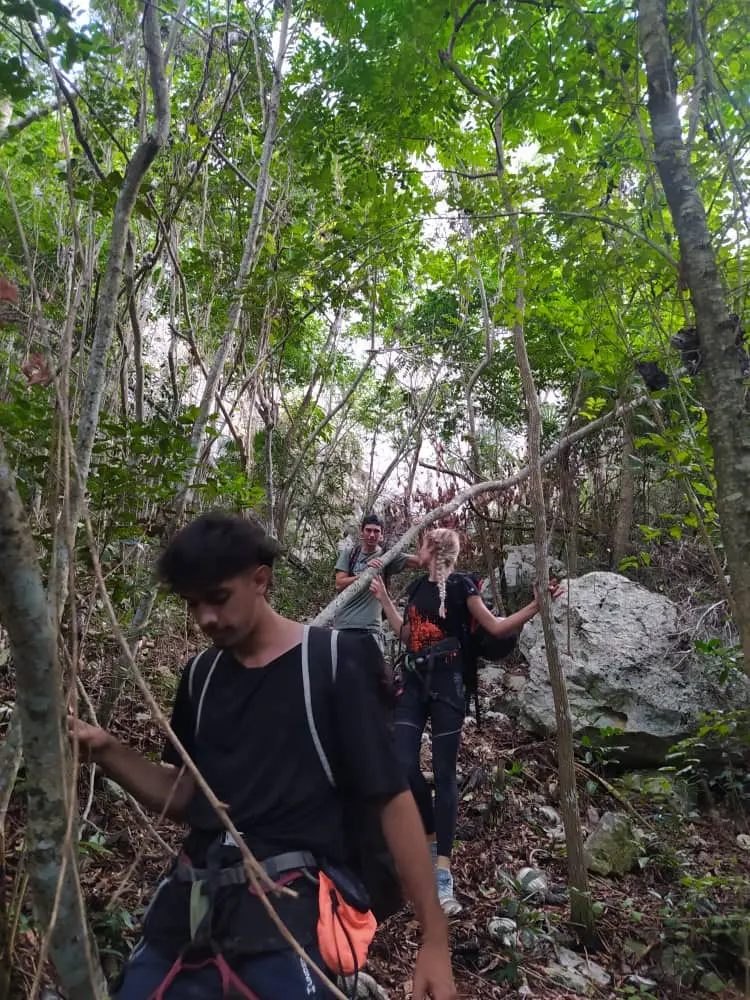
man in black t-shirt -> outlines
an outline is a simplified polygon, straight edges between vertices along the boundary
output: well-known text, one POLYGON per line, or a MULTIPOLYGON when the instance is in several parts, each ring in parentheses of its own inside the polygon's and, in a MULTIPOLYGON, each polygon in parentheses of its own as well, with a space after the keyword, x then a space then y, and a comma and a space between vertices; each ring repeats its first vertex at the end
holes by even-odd
MULTIPOLYGON (((349 792, 378 806, 383 833, 424 933, 414 975, 414 1000, 455 1000, 445 920, 438 903, 429 852, 416 806, 397 757, 374 675, 360 668, 355 638, 341 635, 330 693, 317 718, 318 733, 310 723, 310 689, 303 681, 303 648, 310 649, 309 676, 315 676, 315 648, 300 624, 279 616, 267 602, 277 545, 246 520, 222 514, 205 514, 175 536, 159 562, 160 579, 186 600, 197 623, 214 646, 184 669, 172 714, 172 727, 254 855, 270 869, 283 857, 306 856, 342 864, 346 855, 342 800, 349 792), (320 742, 331 749, 336 765, 335 783, 321 765, 320 742)), ((162 764, 154 763, 97 727, 71 719, 70 733, 98 765, 149 809, 189 824, 181 859, 182 871, 227 869, 239 852, 169 740, 164 748, 162 764)), ((285 942, 256 896, 226 883, 211 900, 211 940, 231 943, 231 971, 238 989, 261 1000, 308 1000, 328 994, 318 978, 285 942)), ((144 934, 126 969, 117 1000, 146 1000, 170 982, 168 1000, 209 999, 223 995, 218 966, 182 966, 180 957, 191 940, 201 902, 190 882, 174 875, 158 887, 144 921, 144 934)), ((293 884, 297 896, 274 896, 272 902, 282 920, 316 961, 317 889, 302 876, 293 884)), ((331 670, 331 658, 317 668, 331 670)))

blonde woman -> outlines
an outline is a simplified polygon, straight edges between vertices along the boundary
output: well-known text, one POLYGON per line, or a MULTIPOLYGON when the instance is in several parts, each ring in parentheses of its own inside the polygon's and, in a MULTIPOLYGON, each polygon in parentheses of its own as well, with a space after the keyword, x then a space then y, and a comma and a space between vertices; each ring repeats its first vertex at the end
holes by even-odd
MULTIPOLYGON (((498 639, 518 630, 538 612, 538 599, 506 619, 495 618, 484 604, 471 577, 454 572, 461 543, 455 530, 435 529, 425 533, 418 554, 419 563, 428 572, 411 583, 403 621, 380 577, 374 579, 370 590, 380 601, 391 626, 401 638, 407 651, 402 689, 398 698, 395 719, 397 749, 404 764, 430 842, 440 902, 447 915, 455 915, 463 909, 455 897, 450 862, 456 827, 458 800, 456 767, 465 710, 462 650, 461 643, 473 619, 498 639), (435 785, 435 800, 420 768, 421 739, 429 718, 431 725, 432 761, 435 785)), ((562 593, 554 580, 549 586, 553 598, 562 593)))

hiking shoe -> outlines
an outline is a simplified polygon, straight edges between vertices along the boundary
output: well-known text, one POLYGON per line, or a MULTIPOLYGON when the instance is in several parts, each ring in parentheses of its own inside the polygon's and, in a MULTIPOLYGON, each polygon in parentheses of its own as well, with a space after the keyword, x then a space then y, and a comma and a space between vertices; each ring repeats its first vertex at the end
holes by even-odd
POLYGON ((454 887, 453 876, 449 870, 442 868, 437 868, 436 873, 437 886, 439 902, 446 916, 454 916, 458 914, 462 911, 463 907, 454 897, 454 887))

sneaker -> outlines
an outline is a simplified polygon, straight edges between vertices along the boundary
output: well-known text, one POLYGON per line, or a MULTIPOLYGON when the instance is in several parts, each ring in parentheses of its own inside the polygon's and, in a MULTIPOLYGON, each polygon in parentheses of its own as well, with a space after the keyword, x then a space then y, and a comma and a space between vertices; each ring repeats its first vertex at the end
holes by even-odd
POLYGON ((462 911, 463 907, 454 897, 454 885, 452 873, 448 870, 443 868, 437 868, 436 873, 437 886, 439 902, 446 916, 456 916, 462 911))

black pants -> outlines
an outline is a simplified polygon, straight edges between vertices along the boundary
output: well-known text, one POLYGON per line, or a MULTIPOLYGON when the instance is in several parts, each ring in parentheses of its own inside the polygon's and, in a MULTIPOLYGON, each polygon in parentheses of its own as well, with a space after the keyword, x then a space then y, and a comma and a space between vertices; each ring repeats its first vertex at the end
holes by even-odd
POLYGON ((450 857, 455 836, 458 802, 456 767, 465 710, 465 697, 460 655, 434 664, 427 691, 424 678, 405 670, 403 690, 396 703, 395 724, 397 750, 407 770, 409 780, 427 835, 436 834, 438 855, 450 857), (431 725, 432 759, 435 788, 434 804, 431 790, 422 773, 420 766, 421 738, 429 718, 431 725))
MULTIPOLYGON (((291 948, 243 959, 233 963, 233 968, 241 982, 259 998, 282 997, 286 1000, 321 1000, 330 995, 317 976, 291 948)), ((133 952, 126 968, 122 983, 115 996, 115 1000, 147 1000, 162 986, 173 965, 172 960, 163 958, 151 945, 141 942, 133 952)), ((218 969, 211 966, 198 969, 187 969, 180 974, 166 994, 166 1000, 212 1000, 223 995, 218 969)), ((317 947, 307 948, 309 956, 321 967, 325 967, 317 947)))

